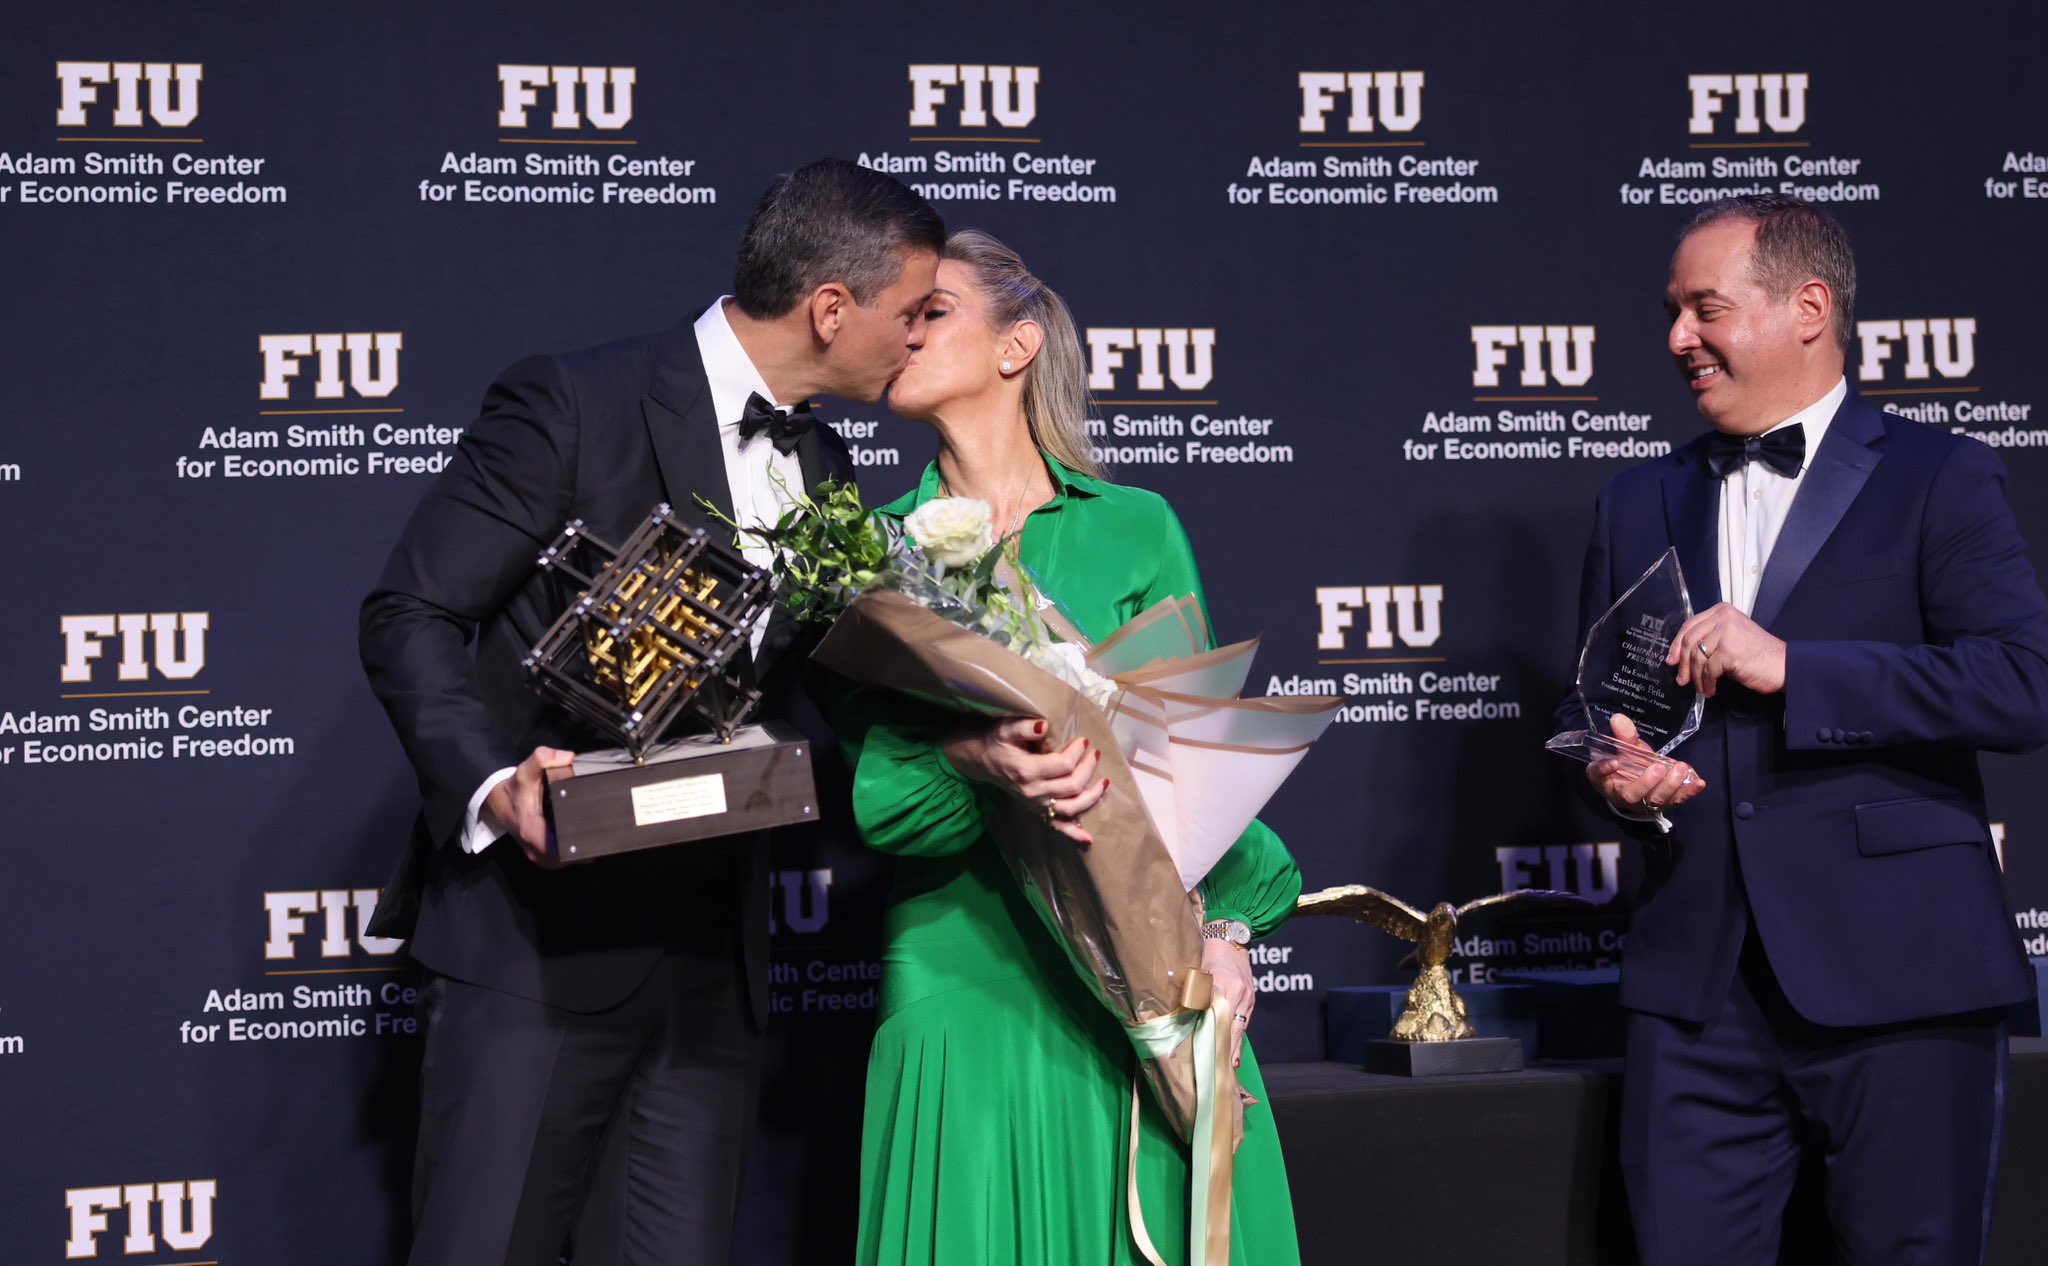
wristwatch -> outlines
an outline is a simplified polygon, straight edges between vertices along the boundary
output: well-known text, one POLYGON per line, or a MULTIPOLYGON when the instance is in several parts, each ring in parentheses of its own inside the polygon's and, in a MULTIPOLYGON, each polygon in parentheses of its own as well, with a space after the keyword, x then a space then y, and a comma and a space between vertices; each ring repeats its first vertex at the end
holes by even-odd
POLYGON ((1251 938, 1251 930, 1247 924, 1241 921, 1230 919, 1221 919, 1205 923, 1201 929, 1201 935, 1204 940, 1221 940, 1240 947, 1247 946, 1251 938))

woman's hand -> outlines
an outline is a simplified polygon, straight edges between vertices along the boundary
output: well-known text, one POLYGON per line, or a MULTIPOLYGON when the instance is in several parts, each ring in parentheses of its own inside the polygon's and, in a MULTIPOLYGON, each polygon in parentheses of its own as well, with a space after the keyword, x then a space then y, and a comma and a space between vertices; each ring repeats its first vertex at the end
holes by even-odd
MULTIPOLYGON (((1243 1041, 1256 1003, 1256 990, 1250 968, 1250 957, 1248 949, 1220 939, 1204 939, 1202 969, 1210 974, 1215 991, 1229 1002, 1232 1028, 1230 1054, 1233 1069, 1241 1065, 1243 1041)), ((1241 1091, 1233 1105, 1234 1148, 1244 1140, 1244 1108, 1257 1101, 1241 1091)))
POLYGON ((943 749, 950 762, 967 778, 999 786, 1020 798, 1038 804, 1053 829, 1084 845, 1092 845, 1094 839, 1075 819, 1100 801, 1109 783, 1096 777, 1102 753, 1083 737, 1054 752, 1045 750, 1046 722, 1040 718, 1005 718, 983 729, 965 732, 946 742, 943 749))
POLYGON ((1205 939, 1203 943, 1202 969, 1210 974, 1216 991, 1231 1003, 1232 1029, 1231 1056, 1233 1068, 1241 1065, 1243 1040, 1256 1004, 1256 994, 1248 949, 1221 939, 1205 939))

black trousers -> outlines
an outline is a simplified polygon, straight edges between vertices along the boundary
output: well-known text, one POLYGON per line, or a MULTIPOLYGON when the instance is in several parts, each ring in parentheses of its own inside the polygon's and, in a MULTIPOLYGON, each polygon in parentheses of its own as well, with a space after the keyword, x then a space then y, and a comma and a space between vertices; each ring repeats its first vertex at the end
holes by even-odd
POLYGON ((1825 1163, 1828 1210, 1839 1254, 1849 1266, 1974 1266, 1986 1251, 2008 1060, 2002 1012, 1855 1029, 1824 1028, 1802 1019, 1784 997, 1752 932, 1723 1011, 1703 1026, 1642 1013, 1629 1014, 1621 1122, 1621 1160, 1643 1266, 1775 1266, 1785 1206, 1804 1150, 1817 1149, 1825 1163))
POLYGON ((751 1017, 735 933, 714 946, 672 949, 623 1003, 602 1013, 576 1013, 436 975, 428 977, 420 1000, 425 1036, 421 1089, 422 1112, 415 1173, 413 1266, 552 1266, 565 1255, 577 1266, 644 1266, 728 1262, 731 1229, 758 1097, 760 1036, 751 1017))

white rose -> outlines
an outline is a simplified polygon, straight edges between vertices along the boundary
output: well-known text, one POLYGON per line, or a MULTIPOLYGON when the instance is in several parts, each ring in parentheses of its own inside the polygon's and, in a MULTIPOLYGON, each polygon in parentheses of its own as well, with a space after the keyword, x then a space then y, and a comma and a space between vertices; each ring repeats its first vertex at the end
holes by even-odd
POLYGON ((966 498, 944 497, 934 499, 907 516, 904 528, 930 559, 948 568, 971 566, 989 552, 995 543, 990 506, 984 501, 966 498))
POLYGON ((1105 707, 1119 690, 1115 683, 1097 673, 1086 664, 1084 651, 1077 645, 1061 642, 1047 642, 1027 647, 1023 652, 1026 659, 1043 670, 1061 679, 1081 693, 1098 707, 1105 707))

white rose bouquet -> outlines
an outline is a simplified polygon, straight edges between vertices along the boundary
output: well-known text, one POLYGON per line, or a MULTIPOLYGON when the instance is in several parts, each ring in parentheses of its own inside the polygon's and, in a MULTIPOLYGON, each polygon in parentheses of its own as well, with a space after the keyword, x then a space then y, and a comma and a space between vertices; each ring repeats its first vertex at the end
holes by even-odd
POLYGON ((774 575, 782 602, 801 623, 834 623, 864 591, 891 591, 903 594, 931 612, 1013 651, 1104 708, 1118 692, 1115 684, 1086 665, 1083 647, 1058 641, 1037 614, 1038 596, 1018 558, 1015 540, 996 541, 989 504, 973 498, 937 497, 910 514, 900 526, 863 506, 856 487, 826 481, 811 495, 791 492, 792 504, 775 526, 743 527, 705 507, 740 532, 775 549, 774 575))

